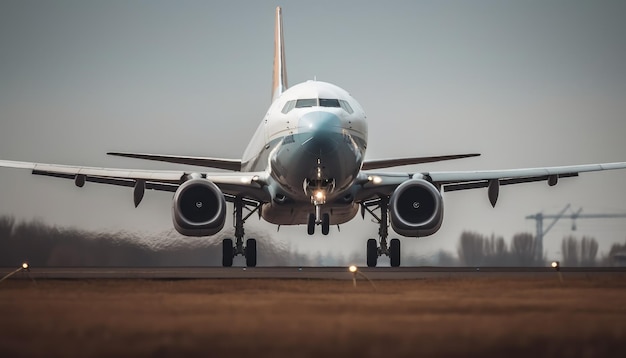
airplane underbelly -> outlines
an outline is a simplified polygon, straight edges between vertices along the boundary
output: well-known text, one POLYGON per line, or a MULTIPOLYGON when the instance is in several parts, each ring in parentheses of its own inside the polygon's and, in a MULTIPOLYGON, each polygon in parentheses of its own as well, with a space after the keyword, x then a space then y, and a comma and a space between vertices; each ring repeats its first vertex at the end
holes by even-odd
MULTIPOLYGON (((263 219, 270 223, 278 225, 298 225, 307 224, 309 214, 315 211, 313 205, 299 205, 295 204, 281 205, 267 203, 263 205, 262 212, 263 219)), ((346 223, 355 217, 358 211, 358 205, 354 204, 346 205, 324 205, 322 208, 322 213, 330 213, 330 225, 336 225, 346 223)))

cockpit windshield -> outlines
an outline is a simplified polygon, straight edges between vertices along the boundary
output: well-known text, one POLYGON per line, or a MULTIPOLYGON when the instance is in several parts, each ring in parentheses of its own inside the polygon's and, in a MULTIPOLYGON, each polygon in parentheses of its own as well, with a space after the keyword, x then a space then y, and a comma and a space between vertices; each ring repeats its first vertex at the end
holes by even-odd
POLYGON ((317 98, 312 98, 310 99, 298 99, 296 102, 296 108, 301 108, 317 106, 317 98))
POLYGON ((324 107, 340 107, 339 100, 337 99, 326 99, 320 98, 319 101, 319 106, 324 107))
POLYGON ((321 107, 332 107, 345 109, 344 110, 349 113, 353 113, 353 110, 345 100, 334 99, 318 98, 309 98, 305 99, 290 100, 286 103, 280 112, 286 114, 294 108, 303 108, 320 106, 321 107))

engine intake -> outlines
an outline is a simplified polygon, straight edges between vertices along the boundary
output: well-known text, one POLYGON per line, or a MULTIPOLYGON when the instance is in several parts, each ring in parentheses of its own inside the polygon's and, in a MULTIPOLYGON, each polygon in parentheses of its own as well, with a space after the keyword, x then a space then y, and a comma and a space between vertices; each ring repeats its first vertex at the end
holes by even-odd
POLYGON ((405 182, 398 186, 391 196, 389 206, 391 224, 394 231, 400 235, 412 237, 425 236, 431 235, 438 231, 441 226, 443 219, 443 200, 440 193, 434 185, 422 179, 413 179, 405 182))
POLYGON ((226 204, 224 196, 220 189, 211 181, 204 179, 192 179, 185 182, 179 187, 174 195, 172 213, 174 226, 179 233, 186 236, 208 236, 213 235, 220 231, 224 226, 226 215, 226 204))

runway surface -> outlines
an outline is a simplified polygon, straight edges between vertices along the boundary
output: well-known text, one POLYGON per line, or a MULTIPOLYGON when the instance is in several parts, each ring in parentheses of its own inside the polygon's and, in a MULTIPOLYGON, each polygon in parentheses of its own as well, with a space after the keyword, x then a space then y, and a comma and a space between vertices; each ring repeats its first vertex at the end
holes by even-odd
POLYGON ((72 267, 64 268, 30 267, 30 271, 0 267, 0 273, 15 273, 0 284, 0 357, 258 357, 312 358, 317 357, 484 357, 622 357, 626 347, 626 269, 563 269, 558 273, 549 268, 444 268, 437 267, 361 268, 363 275, 355 284, 346 267, 261 267, 257 268, 185 267, 135 268, 72 267))
MULTIPOLYGON (((132 267, 30 267, 28 271, 19 269, 11 278, 34 279, 187 279, 322 279, 345 280, 352 279, 353 274, 349 272, 347 267, 258 267, 254 268, 238 267, 225 268, 221 267, 146 267, 142 268, 132 267)), ((418 279, 435 278, 544 278, 558 275, 554 269, 547 267, 413 267, 392 268, 388 267, 368 268, 359 268, 360 274, 372 280, 418 279)), ((626 268, 561 268, 560 273, 569 277, 591 277, 601 275, 626 275, 626 268)), ((0 268, 0 276, 4 277, 18 268, 0 268)))

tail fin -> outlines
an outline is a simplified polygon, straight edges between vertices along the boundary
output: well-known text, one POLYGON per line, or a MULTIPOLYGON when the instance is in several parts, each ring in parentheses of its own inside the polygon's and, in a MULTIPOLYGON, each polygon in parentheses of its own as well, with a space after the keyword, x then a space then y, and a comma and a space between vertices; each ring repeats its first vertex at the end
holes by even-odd
POLYGON ((272 97, 272 102, 282 94, 287 88, 287 82, 285 58, 282 17, 282 11, 281 7, 277 7, 276 10, 275 31, 274 46, 274 63, 273 74, 272 97))

